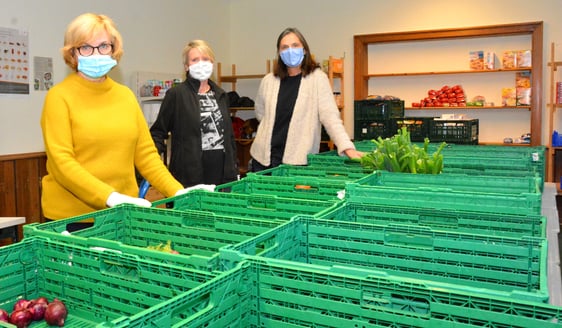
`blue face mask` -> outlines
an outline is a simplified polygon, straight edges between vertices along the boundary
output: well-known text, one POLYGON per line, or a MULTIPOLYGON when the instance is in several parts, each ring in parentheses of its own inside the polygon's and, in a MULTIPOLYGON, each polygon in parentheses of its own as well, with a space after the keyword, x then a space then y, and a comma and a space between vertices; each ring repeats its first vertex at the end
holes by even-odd
POLYGON ((280 57, 283 62, 289 67, 296 67, 300 66, 303 60, 304 56, 304 49, 302 48, 289 48, 280 52, 280 57))
POLYGON ((78 56, 78 65, 77 69, 81 72, 87 76, 91 78, 99 78, 106 75, 118 62, 109 55, 92 55, 87 57, 83 56, 78 56))

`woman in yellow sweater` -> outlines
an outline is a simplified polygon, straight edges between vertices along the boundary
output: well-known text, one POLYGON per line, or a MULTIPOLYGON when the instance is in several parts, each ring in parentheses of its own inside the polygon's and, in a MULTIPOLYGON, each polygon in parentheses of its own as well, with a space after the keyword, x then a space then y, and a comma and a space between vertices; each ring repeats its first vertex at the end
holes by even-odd
POLYGON ((135 96, 129 88, 112 80, 107 74, 118 62, 123 54, 122 39, 112 20, 106 16, 88 13, 79 16, 72 21, 66 30, 62 52, 65 63, 75 71, 47 92, 42 114, 41 123, 47 157, 47 174, 42 181, 42 208, 46 218, 53 220, 79 215, 124 203, 129 203, 141 206, 150 206, 151 202, 137 197, 138 191, 135 169, 157 189, 167 197, 182 193, 183 187, 169 172, 163 163, 155 147, 146 122, 135 96))

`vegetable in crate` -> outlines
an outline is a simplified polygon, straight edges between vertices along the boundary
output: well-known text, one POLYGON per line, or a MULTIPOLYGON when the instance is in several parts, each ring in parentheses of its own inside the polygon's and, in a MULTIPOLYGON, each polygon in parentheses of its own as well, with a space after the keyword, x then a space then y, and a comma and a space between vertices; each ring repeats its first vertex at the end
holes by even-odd
POLYGON ((178 252, 171 247, 171 240, 168 240, 166 244, 161 243, 157 245, 153 246, 147 246, 148 249, 150 249, 163 252, 175 254, 179 254, 179 252, 178 252))
POLYGON ((442 172, 443 168, 443 156, 441 152, 446 145, 444 141, 432 155, 428 154, 429 139, 425 137, 423 147, 418 146, 411 143, 410 134, 406 127, 402 127, 397 134, 390 138, 382 139, 380 136, 377 140, 372 140, 377 146, 372 152, 368 152, 359 160, 362 167, 371 170, 385 170, 393 172, 401 172, 425 174, 438 174, 442 172))
POLYGON ((56 326, 63 327, 68 314, 67 308, 63 302, 55 298, 53 301, 48 304, 44 314, 44 318, 47 323, 52 326, 56 326))

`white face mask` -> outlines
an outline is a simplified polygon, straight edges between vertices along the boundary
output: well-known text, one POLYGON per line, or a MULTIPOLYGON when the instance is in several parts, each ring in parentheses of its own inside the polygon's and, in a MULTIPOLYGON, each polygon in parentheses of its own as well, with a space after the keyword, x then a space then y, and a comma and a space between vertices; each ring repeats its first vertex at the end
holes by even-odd
POLYGON ((194 78, 200 81, 204 81, 209 79, 213 71, 213 64, 209 61, 200 61, 190 66, 189 67, 189 74, 194 78))

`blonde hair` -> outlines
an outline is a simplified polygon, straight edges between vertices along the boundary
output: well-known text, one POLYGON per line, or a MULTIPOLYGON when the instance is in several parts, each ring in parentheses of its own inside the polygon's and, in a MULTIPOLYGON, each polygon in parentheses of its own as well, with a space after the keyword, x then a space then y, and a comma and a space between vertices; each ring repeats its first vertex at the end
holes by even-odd
POLYGON ((193 49, 198 49, 203 55, 208 56, 211 60, 212 63, 216 62, 215 61, 215 56, 214 52, 211 48, 208 43, 202 40, 192 40, 184 47, 182 53, 183 63, 184 65, 188 65, 189 56, 189 52, 193 49))
POLYGON ((118 62, 123 54, 122 39, 121 35, 116 28, 114 22, 107 16, 99 14, 85 13, 75 18, 68 26, 64 36, 64 45, 61 50, 65 63, 74 70, 76 70, 78 65, 75 53, 76 48, 83 45, 97 34, 104 31, 108 33, 111 39, 110 41, 113 46, 113 51, 111 55, 118 62))

